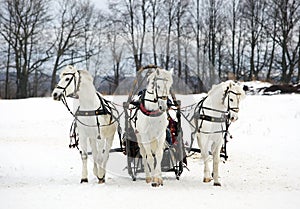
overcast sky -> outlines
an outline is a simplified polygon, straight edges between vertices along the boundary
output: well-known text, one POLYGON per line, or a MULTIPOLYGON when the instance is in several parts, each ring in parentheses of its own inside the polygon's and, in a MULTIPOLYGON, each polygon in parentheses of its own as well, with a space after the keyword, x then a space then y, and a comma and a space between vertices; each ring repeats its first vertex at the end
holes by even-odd
POLYGON ((94 6, 98 6, 96 7, 103 9, 107 8, 107 4, 108 0, 92 0, 90 1, 96 5, 94 6))

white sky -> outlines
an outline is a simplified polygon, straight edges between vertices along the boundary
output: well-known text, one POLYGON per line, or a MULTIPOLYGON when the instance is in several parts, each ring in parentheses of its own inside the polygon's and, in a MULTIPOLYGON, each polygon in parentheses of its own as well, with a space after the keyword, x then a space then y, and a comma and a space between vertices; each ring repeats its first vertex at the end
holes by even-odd
POLYGON ((92 3, 99 8, 104 9, 108 8, 107 7, 108 0, 91 0, 92 3))

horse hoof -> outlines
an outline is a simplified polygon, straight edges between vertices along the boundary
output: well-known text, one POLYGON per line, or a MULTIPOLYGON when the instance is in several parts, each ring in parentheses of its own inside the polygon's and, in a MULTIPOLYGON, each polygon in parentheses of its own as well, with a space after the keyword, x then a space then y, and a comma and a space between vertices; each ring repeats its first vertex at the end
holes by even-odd
POLYGON ((150 177, 146 177, 145 181, 146 179, 146 183, 150 183, 152 180, 152 178, 150 177))
POLYGON ((217 182, 216 182, 212 185, 217 186, 221 186, 221 183, 217 182))
POLYGON ((159 187, 161 185, 157 182, 152 182, 151 185, 153 187, 159 187))
POLYGON ((101 179, 101 181, 99 178, 98 184, 102 184, 105 183, 105 179, 101 179))
POLYGON ((204 177, 203 180, 204 183, 207 183, 211 182, 212 179, 210 178, 204 177))
POLYGON ((102 184, 105 183, 105 176, 101 178, 98 177, 98 184, 102 184))
POLYGON ((82 178, 80 182, 81 183, 88 183, 88 179, 86 178, 82 178))
POLYGON ((161 178, 157 178, 159 179, 156 181, 158 181, 159 185, 163 186, 163 180, 161 178))
POLYGON ((160 178, 154 177, 156 178, 153 178, 152 186, 155 187, 163 186, 163 180, 160 178))

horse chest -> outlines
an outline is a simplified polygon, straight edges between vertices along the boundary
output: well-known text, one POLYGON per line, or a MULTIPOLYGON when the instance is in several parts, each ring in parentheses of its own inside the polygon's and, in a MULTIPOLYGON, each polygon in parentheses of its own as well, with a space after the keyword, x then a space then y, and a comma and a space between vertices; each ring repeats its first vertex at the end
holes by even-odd
POLYGON ((146 133, 152 136, 155 136, 159 134, 163 131, 165 132, 168 124, 167 115, 165 114, 160 115, 162 116, 156 117, 150 117, 146 116, 142 113, 139 112, 137 115, 136 126, 136 131, 139 133, 146 133))

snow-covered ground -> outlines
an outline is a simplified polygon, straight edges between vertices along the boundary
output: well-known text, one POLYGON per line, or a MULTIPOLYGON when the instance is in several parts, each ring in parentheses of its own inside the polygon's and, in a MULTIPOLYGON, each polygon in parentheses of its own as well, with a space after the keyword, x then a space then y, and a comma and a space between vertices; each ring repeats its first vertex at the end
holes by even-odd
MULTIPOLYGON (((153 188, 145 183, 142 177, 134 183, 125 170, 126 158, 122 153, 111 153, 109 161, 106 185, 98 185, 95 178, 90 171, 89 184, 80 184, 81 172, 81 161, 77 149, 68 149, 69 141, 69 130, 72 118, 61 102, 56 102, 49 98, 35 98, 20 100, 0 100, 0 208, 40 209, 67 208, 77 209, 88 208, 116 208, 139 209, 156 208, 171 209, 190 208, 254 209, 300 208, 300 125, 300 95, 289 95, 259 96, 247 96, 242 103, 238 121, 232 124, 230 131, 234 138, 228 143, 229 160, 220 166, 222 187, 215 187, 210 183, 206 184, 202 182, 203 174, 203 164, 199 158, 188 158, 188 165, 189 171, 185 169, 180 179, 176 180, 173 173, 164 173, 164 186, 159 188, 153 188)), ((186 104, 195 100, 192 96, 177 96, 186 104)), ((113 97, 114 101, 121 104, 122 97, 113 97)), ((184 128, 185 137, 190 136, 184 128)))

